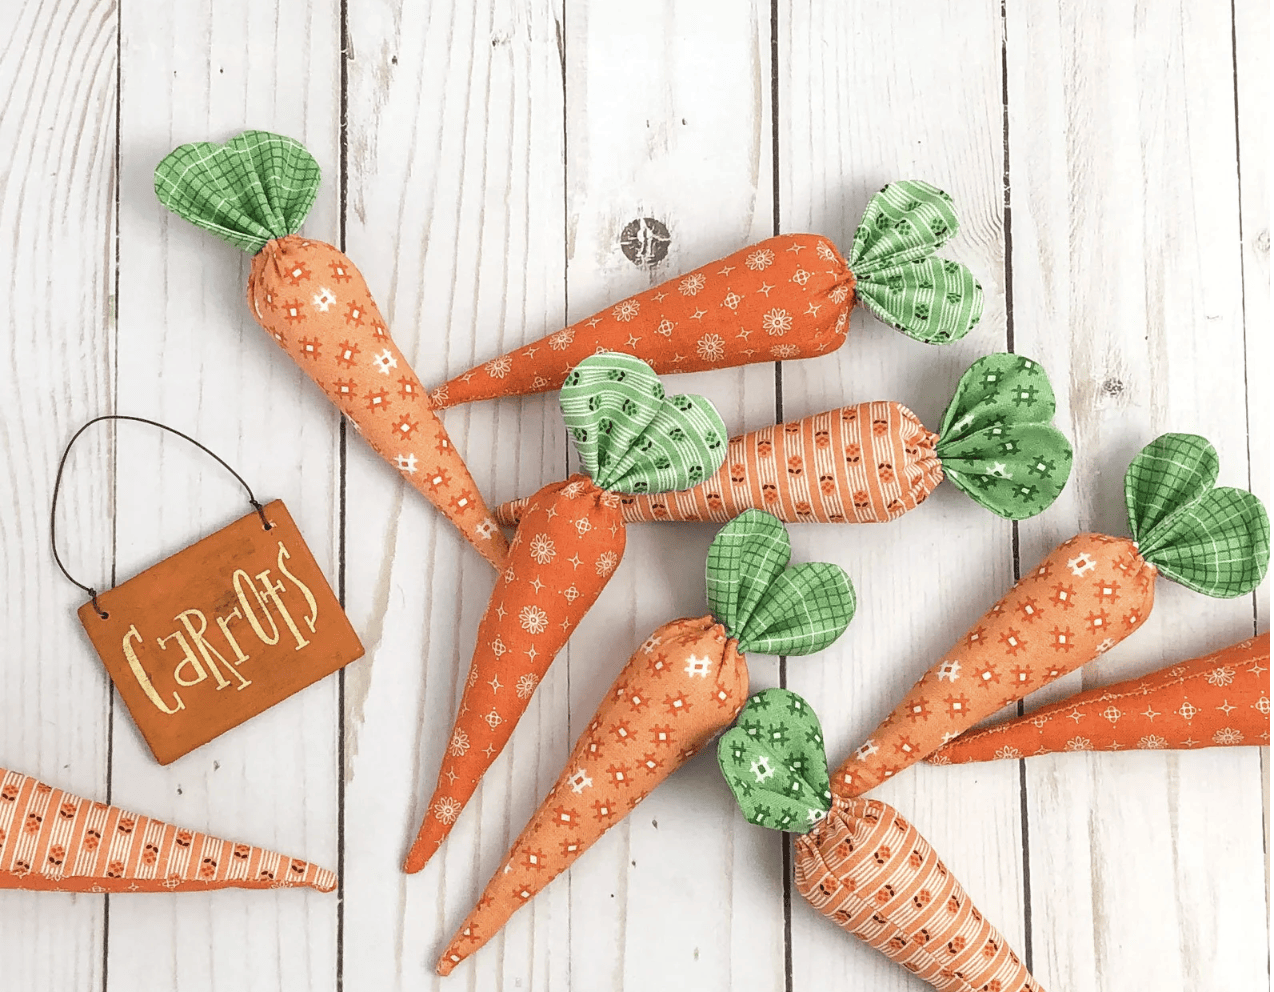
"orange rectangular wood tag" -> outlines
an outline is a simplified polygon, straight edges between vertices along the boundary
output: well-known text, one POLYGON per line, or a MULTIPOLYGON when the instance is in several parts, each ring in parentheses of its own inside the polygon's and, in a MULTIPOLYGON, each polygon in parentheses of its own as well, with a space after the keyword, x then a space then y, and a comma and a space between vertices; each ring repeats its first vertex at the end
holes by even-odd
POLYGON ((88 602, 77 613, 135 722, 160 764, 167 764, 362 656, 365 651, 282 501, 275 500, 264 507, 269 529, 255 511, 97 597, 108 617, 102 618, 88 602))

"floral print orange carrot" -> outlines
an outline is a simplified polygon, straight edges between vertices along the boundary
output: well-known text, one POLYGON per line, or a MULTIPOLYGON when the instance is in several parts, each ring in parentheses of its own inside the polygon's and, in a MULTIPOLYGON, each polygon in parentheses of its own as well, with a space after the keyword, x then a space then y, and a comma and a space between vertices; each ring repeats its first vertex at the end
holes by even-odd
POLYGON ((806 700, 786 689, 770 689, 750 698, 735 727, 725 733, 718 744, 718 761, 725 778, 749 823, 796 833, 794 877, 797 890, 823 915, 943 992, 1042 992, 1019 957, 976 907, 927 841, 893 808, 879 801, 833 795, 820 726, 806 700))
POLYGON ((701 479, 715 470, 724 456, 726 433, 718 413, 705 398, 693 395, 665 396, 663 387, 649 366, 629 356, 603 353, 584 360, 569 376, 560 394, 561 410, 587 473, 545 487, 530 500, 480 624, 471 666, 435 790, 405 864, 407 873, 420 870, 446 837, 485 772, 508 741, 542 676, 617 568, 625 547, 625 528, 619 509, 620 494, 677 488, 701 479))
POLYGON ((245 844, 233 843, 196 831, 181 828, 57 789, 17 772, 0 768, 0 889, 10 888, 67 892, 147 892, 202 891, 229 887, 244 888, 310 887, 327 893, 337 886, 336 874, 308 863, 245 844))
POLYGON ((828 239, 806 233, 770 238, 630 298, 558 332, 471 369, 437 388, 431 395, 439 408, 485 399, 542 392, 557 388, 574 365, 597 350, 624 352, 644 360, 660 374, 698 371, 827 354, 845 342, 850 308, 860 302, 878 318, 918 340, 941 344, 962 338, 981 319, 983 290, 965 266, 934 255, 958 230, 958 220, 949 195, 922 181, 902 181, 889 184, 872 198, 855 235, 848 263, 828 239))
MULTIPOLYGON (((726 460, 713 476, 684 491, 624 496, 620 503, 626 521, 727 521, 749 507, 762 509, 787 522, 861 523, 890 521, 921 504, 944 477, 990 511, 1009 519, 1025 519, 1049 507, 1066 484, 1072 463, 1071 445, 1051 423, 1056 402, 1047 375, 1038 363, 1014 354, 992 354, 979 359, 964 373, 937 434, 930 432, 909 409, 896 402, 873 402, 840 408, 746 434, 730 441, 726 460)), ((514 500, 495 509, 500 523, 516 523, 526 500, 514 500)))
POLYGON ((747 651, 789 655, 811 654, 835 640, 853 618, 854 592, 844 572, 830 563, 807 563, 787 568, 791 553, 787 531, 775 517, 751 510, 722 529, 709 550, 706 572, 709 616, 676 620, 656 630, 630 658, 578 740, 565 768, 437 963, 442 976, 487 942, 521 906, 527 903, 735 718, 748 692, 747 651))
POLYGON ((966 732, 928 757, 934 765, 1021 758, 1067 751, 1117 751, 1133 749, 1192 749, 1221 746, 1268 745, 1270 738, 1270 638, 1268 632, 1207 655, 1167 667, 1143 677, 1081 692, 1031 713, 985 729, 966 732))
POLYGON ((1085 533, 1063 543, 1030 571, 927 672, 870 736, 832 775, 833 790, 849 799, 858 796, 934 752, 1004 706, 1095 659, 1142 625, 1153 607, 1155 579, 1160 573, 1206 595, 1228 598, 1246 594, 1260 583, 1269 563, 1270 522, 1264 506, 1250 492, 1215 486, 1219 465, 1216 451, 1204 437, 1167 433, 1146 446, 1131 462, 1124 485, 1132 539, 1085 533))
POLYGON ((296 235, 316 197, 320 179, 318 164, 296 140, 262 131, 247 131, 223 145, 204 143, 181 145, 161 161, 155 172, 155 189, 161 203, 178 215, 253 255, 247 290, 248 305, 256 320, 320 387, 382 458, 431 501, 493 565, 500 566, 508 548, 465 464, 451 442, 412 368, 393 340, 364 279, 348 257, 333 245, 296 235))

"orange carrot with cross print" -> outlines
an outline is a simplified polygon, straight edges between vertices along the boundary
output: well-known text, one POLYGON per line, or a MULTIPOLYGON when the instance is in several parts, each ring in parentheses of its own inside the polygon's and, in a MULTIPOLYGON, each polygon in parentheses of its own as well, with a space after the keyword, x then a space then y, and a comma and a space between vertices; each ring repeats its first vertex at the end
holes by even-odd
POLYGON ((1269 564, 1270 528, 1265 506, 1249 492, 1214 486, 1220 465, 1214 448, 1201 436, 1167 433, 1146 446, 1131 463, 1124 482, 1132 539, 1087 533, 1066 540, 1025 576, 920 678, 884 721, 832 776, 833 789, 841 796, 856 797, 924 758, 1004 706, 1090 662, 1143 625, 1153 606, 1155 580, 1159 573, 1206 595, 1228 598, 1246 594, 1260 584, 1269 564))
POLYGON ((297 141, 267 132, 247 131, 223 145, 200 143, 180 146, 161 161, 155 172, 155 192, 168 209, 253 255, 246 296, 254 317, 303 371, 315 381, 380 456, 438 508, 485 558, 498 568, 507 552, 507 543, 409 363, 394 342, 363 277, 347 256, 330 244, 296 235, 315 199, 320 179, 317 163, 297 141))

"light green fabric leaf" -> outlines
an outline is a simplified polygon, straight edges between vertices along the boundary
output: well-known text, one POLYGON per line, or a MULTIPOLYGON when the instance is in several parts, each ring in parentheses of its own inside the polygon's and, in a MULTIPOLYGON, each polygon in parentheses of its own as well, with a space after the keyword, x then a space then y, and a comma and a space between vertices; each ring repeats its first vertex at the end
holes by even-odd
POLYGON ((725 459, 727 436, 724 423, 710 402, 702 396, 686 394, 666 397, 659 379, 647 364, 629 355, 605 352, 585 358, 568 376, 560 392, 560 406, 583 465, 596 484, 606 490, 623 493, 655 493, 690 488, 716 471, 725 459))
POLYGON ((295 233, 302 225, 316 198, 321 179, 318 164, 299 142, 284 136, 263 131, 246 131, 223 145, 207 142, 182 145, 167 155, 154 170, 154 188, 162 204, 177 215, 254 255, 270 240, 295 233))
POLYGON ((842 569, 830 563, 804 563, 788 568, 792 550, 785 526, 771 514, 749 509, 721 529, 709 549, 706 568, 707 597, 710 609, 737 641, 741 654, 805 655, 817 652, 839 638, 852 619, 856 604, 853 586, 842 569))
POLYGON ((757 826, 805 834, 826 816, 833 803, 823 738, 818 718, 803 698, 787 689, 769 689, 753 695, 743 707, 735 726, 727 731, 718 742, 718 764, 746 819, 757 826))
POLYGON ((977 502, 1001 517, 1017 520, 1032 516, 1050 507, 1067 483, 1073 460, 1071 445, 1062 433, 1050 424, 1056 408, 1054 393, 1046 374, 1038 363, 1018 355, 999 353, 981 357, 964 373, 944 416, 936 449, 946 478, 977 502))
POLYGON ((1270 525, 1266 508, 1252 493, 1228 487, 1213 488, 1219 469, 1219 459, 1213 446, 1202 436, 1183 434, 1165 434, 1148 444, 1131 463, 1124 481, 1130 526, 1142 555, 1166 576, 1198 592, 1220 598, 1232 598, 1246 594, 1260 584, 1268 568, 1270 553, 1270 525))
POLYGON ((854 239, 848 263, 856 279, 855 294, 878 319, 919 340, 931 343, 945 343, 963 338, 980 319, 984 303, 982 288, 964 264, 934 257, 934 252, 958 231, 958 219, 949 195, 925 182, 907 180, 889 184, 871 199, 854 239))

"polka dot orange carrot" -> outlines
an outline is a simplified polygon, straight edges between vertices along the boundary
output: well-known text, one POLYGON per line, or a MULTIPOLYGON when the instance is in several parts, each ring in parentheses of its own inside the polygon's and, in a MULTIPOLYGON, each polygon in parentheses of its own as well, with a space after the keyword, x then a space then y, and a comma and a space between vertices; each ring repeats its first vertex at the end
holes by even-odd
POLYGON ((688 395, 668 397, 650 367, 629 356, 603 353, 585 360, 568 378, 561 392, 561 408, 587 472, 545 487, 530 500, 482 619, 464 693, 435 788, 403 870, 418 872, 442 843, 493 761, 507 743, 537 684, 620 563, 627 535, 618 504, 621 494, 684 485, 714 471, 724 454, 726 429, 707 399, 688 395))
POLYGON ((1250 492, 1215 486, 1219 465, 1215 450, 1203 437, 1167 433, 1149 444, 1131 463, 1124 483, 1133 539, 1083 533, 1063 543, 1034 568, 934 665, 831 778, 834 791, 848 798, 858 796, 942 747, 997 710, 1093 660, 1143 625, 1153 606, 1155 579, 1160 573, 1204 594, 1229 598, 1250 592, 1263 578, 1269 562, 1269 520, 1265 508, 1250 492))
MULTIPOLYGON (((1051 423, 1056 404, 1049 380, 1039 364, 1018 355, 992 354, 978 360, 964 373, 938 433, 930 432, 909 409, 896 402, 872 402, 845 407, 754 431, 731 440, 722 468, 701 483, 680 492, 624 495, 620 504, 626 521, 727 521, 749 508, 763 509, 786 522, 860 523, 889 521, 918 506, 945 477, 992 513, 1019 520, 1048 508, 1066 484, 1073 459, 1069 442, 1051 423)), ((500 523, 516 523, 526 500, 514 500, 495 509, 500 523)))
POLYGON ((332 245, 296 235, 318 192, 319 166, 299 143, 279 135, 249 130, 224 145, 205 143, 182 145, 171 153, 155 169, 155 189, 162 203, 177 214, 254 255, 247 287, 248 305, 256 320, 320 387, 376 451, 456 525, 467 540, 494 565, 500 566, 508 548, 461 456, 457 453, 411 366, 393 340, 364 279, 348 257, 332 245))
POLYGON ((808 563, 789 568, 790 542, 779 520, 753 510, 724 527, 709 551, 707 570, 709 616, 676 620, 657 629, 631 656, 576 743, 564 769, 438 961, 437 971, 444 975, 488 941, 520 907, 526 904, 734 719, 748 692, 747 651, 804 655, 821 649, 842 633, 853 615, 853 590, 842 570, 826 563, 808 563))
POLYGON ((57 789, 17 772, 0 768, 0 889, 11 888, 69 892, 148 892, 203 891, 221 888, 262 888, 307 887, 326 892, 336 888, 336 874, 303 861, 245 844, 229 842, 200 832, 181 828, 57 789))
POLYGON ((888 185, 872 198, 855 235, 848 263, 828 239, 808 234, 783 235, 758 243, 623 301, 569 327, 471 369, 434 390, 432 397, 439 408, 490 398, 543 392, 557 388, 577 363, 600 349, 621 352, 640 358, 661 374, 698 371, 827 354, 845 342, 850 308, 860 302, 883 321, 919 340, 940 344, 961 338, 981 319, 983 290, 966 267, 933 254, 955 234, 959 224, 949 196, 925 182, 901 181, 888 185))
POLYGON ((985 729, 966 732, 928 757, 935 764, 1014 759, 1067 751, 1116 751, 1134 749, 1192 749, 1221 746, 1268 745, 1270 738, 1270 638, 1268 632, 1198 658, 1164 668, 1143 677, 1082 692, 1028 714, 985 729))

